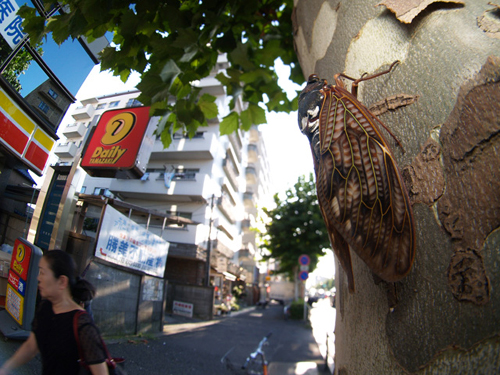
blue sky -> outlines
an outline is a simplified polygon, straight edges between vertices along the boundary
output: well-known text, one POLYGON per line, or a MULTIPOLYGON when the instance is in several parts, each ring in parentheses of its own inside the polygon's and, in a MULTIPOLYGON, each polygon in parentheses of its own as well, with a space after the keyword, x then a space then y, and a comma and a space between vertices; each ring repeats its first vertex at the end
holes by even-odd
MULTIPOLYGON (((78 41, 68 40, 59 47, 50 36, 44 42, 42 48, 44 52, 42 57, 49 67, 74 96, 95 64, 92 61, 78 41)), ((22 86, 21 94, 25 96, 48 78, 36 62, 33 61, 27 71, 19 79, 22 86)), ((15 0, 19 6, 27 3, 25 0, 15 0)))

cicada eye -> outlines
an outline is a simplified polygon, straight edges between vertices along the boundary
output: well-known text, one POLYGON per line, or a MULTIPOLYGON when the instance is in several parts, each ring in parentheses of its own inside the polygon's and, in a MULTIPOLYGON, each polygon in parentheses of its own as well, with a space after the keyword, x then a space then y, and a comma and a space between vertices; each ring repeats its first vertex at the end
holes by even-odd
POLYGON ((319 76, 316 74, 311 74, 308 78, 307 84, 308 82, 308 84, 315 83, 319 82, 320 80, 319 76))

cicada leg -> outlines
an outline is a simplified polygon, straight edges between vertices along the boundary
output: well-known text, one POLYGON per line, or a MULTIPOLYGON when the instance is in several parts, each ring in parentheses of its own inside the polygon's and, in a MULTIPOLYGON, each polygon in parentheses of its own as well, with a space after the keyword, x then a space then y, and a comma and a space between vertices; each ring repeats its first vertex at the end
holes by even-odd
POLYGON ((339 77, 342 77, 349 80, 353 81, 351 88, 351 92, 353 96, 357 97, 357 90, 360 82, 366 81, 380 76, 386 74, 390 73, 394 66, 401 62, 397 59, 396 61, 392 63, 390 67, 385 71, 374 74, 369 76, 365 76, 366 72, 361 78, 356 79, 341 73, 336 74, 334 77, 336 84, 337 85, 341 85, 339 86, 343 87, 343 85, 340 80, 339 82, 339 77))

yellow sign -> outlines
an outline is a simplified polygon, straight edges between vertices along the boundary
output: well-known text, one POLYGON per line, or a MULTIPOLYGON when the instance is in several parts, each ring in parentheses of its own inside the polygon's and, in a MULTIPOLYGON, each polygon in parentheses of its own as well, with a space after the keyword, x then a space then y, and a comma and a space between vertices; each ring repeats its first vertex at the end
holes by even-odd
POLYGON ((7 294, 6 298, 7 304, 6 309, 13 318, 22 326, 23 312, 24 298, 9 284, 7 284, 7 294))

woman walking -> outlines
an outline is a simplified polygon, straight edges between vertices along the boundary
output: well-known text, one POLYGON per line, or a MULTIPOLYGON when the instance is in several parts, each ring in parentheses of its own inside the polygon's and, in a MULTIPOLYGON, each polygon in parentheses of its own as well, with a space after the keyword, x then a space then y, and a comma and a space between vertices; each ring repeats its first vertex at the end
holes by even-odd
MULTIPOLYGON (((80 357, 74 331, 74 316, 84 309, 74 301, 84 301, 90 292, 94 290, 91 284, 76 276, 76 269, 74 261, 68 253, 59 250, 47 251, 40 261, 38 281, 40 294, 42 299, 37 309, 29 338, 0 369, 0 375, 8 374, 13 369, 33 359, 40 352, 42 361, 43 375, 77 375, 80 369, 79 361, 80 357)), ((92 375, 109 374, 106 362, 107 355, 97 328, 93 323, 92 318, 86 313, 79 313, 76 323, 82 355, 89 366, 92 375)))

